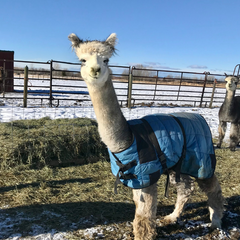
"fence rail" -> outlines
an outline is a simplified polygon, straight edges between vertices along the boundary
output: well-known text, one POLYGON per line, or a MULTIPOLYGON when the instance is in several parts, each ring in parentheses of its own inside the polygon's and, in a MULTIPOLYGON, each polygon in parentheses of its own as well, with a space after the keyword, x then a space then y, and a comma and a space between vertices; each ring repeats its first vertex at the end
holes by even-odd
MULTIPOLYGON (((144 69, 131 66, 111 66, 113 83, 121 106, 133 107, 137 105, 181 105, 208 107, 212 107, 221 105, 225 96, 225 84, 224 82, 225 76, 221 74, 212 74, 208 72, 201 73, 152 69, 144 69)), ((27 96, 27 102, 34 102, 35 105, 48 105, 51 107, 79 105, 91 105, 87 87, 80 74, 81 63, 76 63, 52 60, 47 62, 43 62, 14 60, 15 65, 28 65, 27 85, 25 91, 25 96, 27 96)), ((14 81, 13 92, 6 92, 9 69, 3 69, 3 73, 0 77, 2 95, 0 97, 12 101, 19 101, 20 106, 24 99, 24 73, 24 67, 15 67, 13 71, 14 81)))

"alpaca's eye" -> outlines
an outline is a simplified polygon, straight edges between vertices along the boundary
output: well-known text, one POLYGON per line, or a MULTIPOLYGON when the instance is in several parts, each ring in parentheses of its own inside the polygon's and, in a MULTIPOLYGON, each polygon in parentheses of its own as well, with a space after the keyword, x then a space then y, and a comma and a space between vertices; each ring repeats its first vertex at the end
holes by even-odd
POLYGON ((106 59, 103 61, 106 65, 109 61, 109 59, 106 59))
POLYGON ((84 59, 79 60, 83 63, 85 63, 87 61, 84 59))

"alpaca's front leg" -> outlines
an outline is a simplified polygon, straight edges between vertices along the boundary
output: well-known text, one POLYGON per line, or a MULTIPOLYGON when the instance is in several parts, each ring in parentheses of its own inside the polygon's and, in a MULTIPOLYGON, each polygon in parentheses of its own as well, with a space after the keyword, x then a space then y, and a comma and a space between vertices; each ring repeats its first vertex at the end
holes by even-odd
POLYGON ((156 233, 156 223, 157 201, 157 185, 156 183, 151 186, 143 189, 137 190, 133 190, 133 199, 135 203, 136 207, 135 216, 133 223, 133 231, 135 238, 133 239, 138 240, 151 240, 155 238, 157 234, 156 233))
POLYGON ((231 123, 230 134, 230 146, 229 146, 231 151, 235 151, 235 149, 239 141, 239 125, 235 123, 231 123))
POLYGON ((217 145, 218 148, 220 148, 223 140, 224 139, 227 126, 227 122, 222 122, 222 120, 219 124, 218 129, 219 137, 217 145))

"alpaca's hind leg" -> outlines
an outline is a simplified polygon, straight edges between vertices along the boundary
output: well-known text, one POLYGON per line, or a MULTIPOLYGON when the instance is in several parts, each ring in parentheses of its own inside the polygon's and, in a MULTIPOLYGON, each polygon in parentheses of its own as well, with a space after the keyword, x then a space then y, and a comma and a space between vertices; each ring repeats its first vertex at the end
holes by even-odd
POLYGON ((240 124, 238 124, 238 144, 237 144, 239 147, 240 143, 240 124))
POLYGON ((210 216, 211 224, 211 228, 221 228, 221 220, 223 215, 224 205, 224 197, 223 199, 221 188, 219 184, 218 180, 214 174, 213 177, 208 179, 201 180, 197 179, 198 184, 201 189, 207 194, 209 207, 210 216))
POLYGON ((194 188, 194 180, 190 177, 187 175, 185 175, 181 174, 180 181, 181 182, 176 183, 175 178, 175 173, 171 173, 170 176, 170 183, 176 185, 177 191, 177 198, 174 211, 163 219, 164 224, 175 223, 180 216, 183 210, 185 205, 189 198, 194 188))
POLYGON ((231 151, 235 151, 235 149, 239 141, 239 124, 233 123, 231 123, 230 134, 230 146, 229 146, 231 151))
POLYGON ((225 136, 227 126, 227 122, 219 122, 218 130, 219 136, 217 146, 218 147, 220 148, 223 140, 225 136))
POLYGON ((133 199, 135 203, 136 207, 135 216, 133 223, 133 231, 135 238, 133 239, 138 240, 151 240, 155 238, 156 236, 156 223, 157 201, 157 185, 156 183, 146 188, 137 190, 133 190, 133 199))

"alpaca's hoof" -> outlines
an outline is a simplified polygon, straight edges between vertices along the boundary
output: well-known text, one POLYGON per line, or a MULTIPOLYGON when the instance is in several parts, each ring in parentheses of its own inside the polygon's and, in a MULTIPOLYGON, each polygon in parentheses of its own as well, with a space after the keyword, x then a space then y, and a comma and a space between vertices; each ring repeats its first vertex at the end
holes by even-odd
POLYGON ((216 220, 212 220, 211 227, 211 229, 216 229, 217 228, 221 229, 221 220, 219 219, 214 219, 216 220))
POLYGON ((144 217, 138 216, 140 215, 135 215, 135 218, 133 222, 133 232, 135 237, 134 240, 151 240, 155 239, 157 235, 156 226, 156 221, 155 219, 151 219, 144 217))
POLYGON ((221 148, 221 144, 217 143, 219 144, 216 144, 216 148, 221 148))
POLYGON ((178 218, 175 214, 170 214, 166 216, 161 220, 161 222, 162 224, 167 225, 176 223, 178 218))

